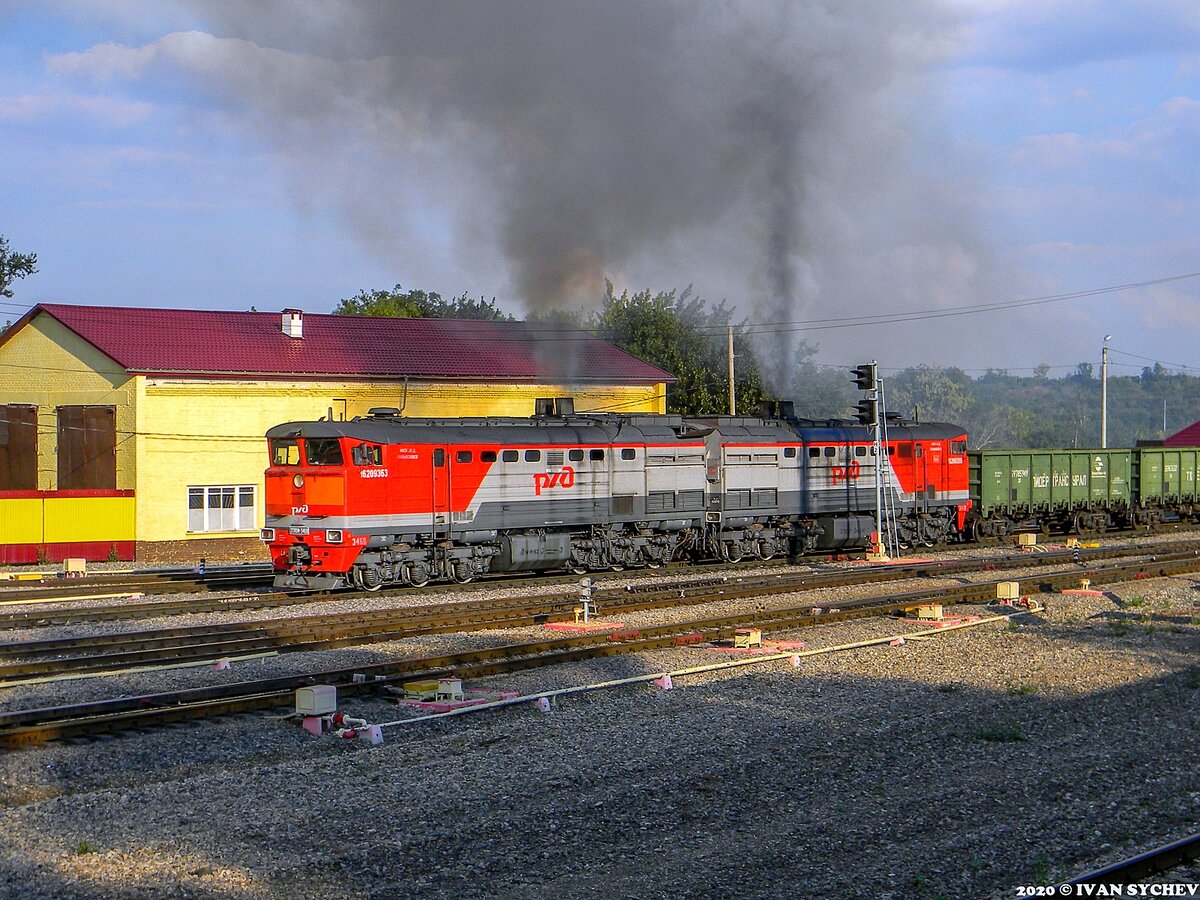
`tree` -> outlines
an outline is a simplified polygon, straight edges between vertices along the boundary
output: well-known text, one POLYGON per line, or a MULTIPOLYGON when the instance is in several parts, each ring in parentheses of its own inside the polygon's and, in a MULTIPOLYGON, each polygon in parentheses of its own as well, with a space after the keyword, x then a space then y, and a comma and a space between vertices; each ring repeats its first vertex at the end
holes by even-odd
MULTIPOLYGON (((672 373, 677 379, 668 396, 667 412, 688 415, 713 415, 727 412, 729 391, 726 335, 733 313, 723 302, 711 307, 688 288, 681 293, 674 291, 652 294, 648 289, 632 295, 627 290, 618 296, 609 281, 600 311, 592 316, 589 326, 597 336, 652 364, 672 373)), ((738 367, 735 372, 737 405, 740 412, 757 413, 764 396, 757 360, 741 326, 735 325, 734 352, 738 367)))
POLYGON ((895 411, 907 416, 916 409, 922 420, 929 421, 955 422, 961 418, 971 401, 972 383, 968 375, 956 368, 937 368, 922 365, 902 371, 887 382, 889 411, 895 411))
POLYGON ((489 301, 481 297, 477 300, 464 293, 458 297, 446 301, 439 293, 419 290, 404 291, 398 283, 392 290, 361 290, 354 297, 341 300, 333 312, 338 315, 379 316, 385 317, 458 319, 512 321, 513 317, 498 308, 494 297, 489 301))
POLYGON ((11 285, 15 280, 23 278, 37 273, 36 263, 37 259, 36 254, 24 254, 11 251, 6 237, 0 234, 0 297, 9 298, 13 297, 11 285))

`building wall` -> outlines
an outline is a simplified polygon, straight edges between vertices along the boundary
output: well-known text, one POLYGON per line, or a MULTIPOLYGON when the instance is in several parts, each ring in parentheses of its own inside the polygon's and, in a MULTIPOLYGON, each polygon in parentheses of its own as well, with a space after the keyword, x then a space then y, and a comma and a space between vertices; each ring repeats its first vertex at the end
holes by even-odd
POLYGON ((38 408, 38 483, 35 491, 0 492, 0 563, 56 561, 69 557, 132 559, 133 554, 135 502, 132 491, 137 477, 133 435, 136 383, 122 368, 52 318, 44 315, 36 317, 0 347, 0 404, 35 404, 38 408), (116 448, 116 491, 60 491, 58 486, 57 407, 69 405, 115 406, 116 448))
POLYGON ((0 404, 37 404, 39 440, 38 453, 38 490, 52 491, 57 489, 57 407, 64 405, 114 406, 116 410, 117 454, 117 490, 134 488, 136 463, 131 436, 134 431, 135 381, 117 364, 50 317, 44 314, 37 316, 0 348, 0 404))
POLYGON ((659 412, 665 408, 665 385, 617 386, 510 385, 465 383, 439 384, 379 383, 248 381, 159 378, 139 378, 137 408, 139 479, 136 487, 138 556, 151 552, 151 543, 185 540, 203 541, 252 536, 263 523, 263 474, 268 462, 264 435, 267 429, 282 422, 312 420, 332 414, 334 419, 352 418, 378 406, 402 407, 405 416, 526 416, 532 414, 535 397, 574 395, 578 411, 659 412), (252 530, 188 532, 188 488, 249 485, 255 489, 255 516, 252 530))

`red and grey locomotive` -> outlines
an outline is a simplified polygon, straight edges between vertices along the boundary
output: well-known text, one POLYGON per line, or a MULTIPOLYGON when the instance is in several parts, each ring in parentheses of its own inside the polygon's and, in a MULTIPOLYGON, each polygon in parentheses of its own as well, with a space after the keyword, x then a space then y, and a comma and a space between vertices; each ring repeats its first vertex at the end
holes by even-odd
MULTIPOLYGON (((819 423, 785 416, 686 419, 672 415, 574 413, 569 399, 539 402, 541 414, 528 418, 415 419, 386 407, 354 420, 287 423, 267 432, 271 464, 266 473, 266 525, 261 536, 269 545, 279 587, 377 589, 388 584, 422 585, 434 579, 468 581, 485 573, 567 569, 575 572, 661 565, 677 558, 740 560, 864 546, 874 529, 876 455, 868 428, 839 421, 819 423)), ((965 433, 957 425, 891 422, 885 444, 885 487, 902 542, 933 544, 959 539, 969 504, 965 433)))

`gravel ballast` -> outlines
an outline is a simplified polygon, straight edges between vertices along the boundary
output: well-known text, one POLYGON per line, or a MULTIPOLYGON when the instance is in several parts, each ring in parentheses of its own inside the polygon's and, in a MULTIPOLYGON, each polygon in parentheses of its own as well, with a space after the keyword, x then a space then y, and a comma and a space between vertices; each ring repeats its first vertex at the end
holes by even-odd
MULTIPOLYGON (((1200 740, 1199 591, 1189 578, 1119 584, 1108 597, 1050 595, 1045 613, 903 643, 678 679, 670 692, 643 685, 565 698, 544 714, 529 705, 388 729, 382 746, 309 735, 277 715, 248 716, 75 744, 53 744, 0 755, 0 897, 229 897, 428 896, 627 897, 737 896, 1016 897, 1015 886, 1053 882, 1198 830, 1200 777, 1193 762, 1200 740)), ((476 687, 535 692, 719 661, 730 656, 682 648, 494 677, 476 687)), ((918 630, 916 623, 862 620, 788 635, 812 648, 918 630)), ((329 659, 432 652, 461 641, 490 644, 527 637, 523 632, 422 638, 362 651, 337 651, 329 659)), ((0 704, 27 707, 29 699, 134 687, 123 678, 17 688, 0 692, 0 704)), ((347 699, 346 712, 381 722, 407 713, 382 700, 347 699)), ((227 673, 175 673, 188 682, 227 673)))

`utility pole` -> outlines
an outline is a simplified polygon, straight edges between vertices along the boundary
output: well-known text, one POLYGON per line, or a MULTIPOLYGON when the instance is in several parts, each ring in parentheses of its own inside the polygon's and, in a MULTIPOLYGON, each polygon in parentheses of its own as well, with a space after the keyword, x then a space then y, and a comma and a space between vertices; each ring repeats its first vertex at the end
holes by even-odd
POLYGON ((728 351, 727 349, 728 363, 729 397, 729 413, 731 416, 736 415, 736 393, 734 375, 734 337, 732 323, 728 327, 728 351))
POLYGON ((1102 348, 1102 393, 1101 400, 1102 404, 1101 415, 1101 448, 1107 448, 1107 378, 1108 356, 1109 349, 1107 345, 1108 341, 1111 340, 1112 335, 1105 335, 1104 342, 1102 348))

